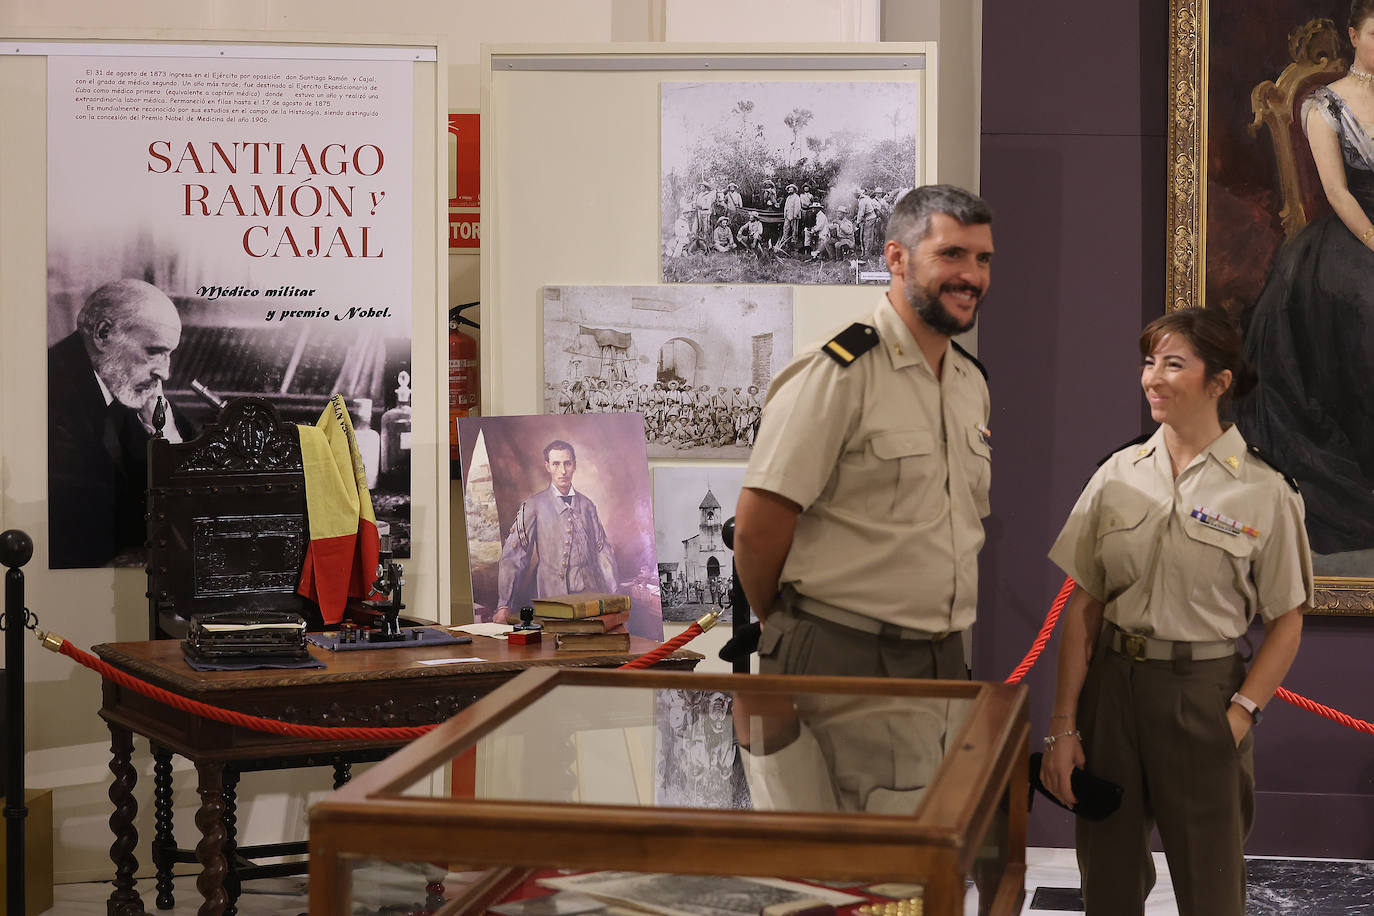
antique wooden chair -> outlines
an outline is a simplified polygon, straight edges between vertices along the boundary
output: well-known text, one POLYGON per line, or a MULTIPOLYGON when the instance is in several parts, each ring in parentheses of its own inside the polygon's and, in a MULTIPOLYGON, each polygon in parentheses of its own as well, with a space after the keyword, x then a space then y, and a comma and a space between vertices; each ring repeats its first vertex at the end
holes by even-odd
POLYGON ((1278 183, 1283 202, 1280 215, 1286 238, 1291 238, 1309 222, 1329 209, 1301 122, 1301 105, 1316 89, 1337 79, 1346 71, 1349 64, 1340 57, 1345 44, 1343 34, 1330 19, 1314 19, 1295 30, 1289 38, 1291 61, 1276 79, 1263 81, 1252 89, 1251 101, 1254 118, 1249 128, 1253 137, 1266 128, 1273 146, 1278 170, 1278 183))
MULTIPOLYGON (((232 610, 290 611, 302 615, 311 631, 324 628, 318 606, 296 592, 308 539, 305 484, 296 425, 282 420, 270 400, 247 397, 231 400, 193 440, 177 444, 155 436, 148 444, 147 565, 150 639, 184 638, 193 614, 232 610)), ((305 842, 239 848, 235 842, 236 788, 241 772, 309 766, 333 765, 335 789, 347 782, 352 764, 381 759, 390 751, 376 750, 346 754, 265 758, 227 768, 224 775, 226 858, 231 865, 225 888, 235 900, 241 880, 306 872, 306 862, 255 866, 252 858, 305 853, 305 842)), ((155 836, 152 848, 157 872, 157 907, 172 908, 172 866, 178 862, 197 862, 194 851, 177 849, 172 830, 172 751, 154 745, 155 836)), ((349 607, 349 620, 370 624, 380 615, 357 602, 349 607)), ((402 619, 403 626, 428 622, 402 619)))

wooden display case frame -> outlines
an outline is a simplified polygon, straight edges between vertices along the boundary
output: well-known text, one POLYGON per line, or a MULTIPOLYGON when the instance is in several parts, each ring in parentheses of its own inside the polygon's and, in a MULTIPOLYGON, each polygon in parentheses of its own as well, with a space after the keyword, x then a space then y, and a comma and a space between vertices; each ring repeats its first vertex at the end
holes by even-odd
POLYGON ((351 861, 370 858, 423 862, 459 862, 494 868, 487 879, 438 909, 439 916, 482 912, 536 867, 789 877, 798 879, 920 882, 927 916, 962 915, 966 883, 1000 806, 1006 821, 1005 849, 981 913, 1018 914, 1024 894, 1029 748, 1028 693, 1026 687, 979 682, 859 678, 716 675, 649 672, 533 670, 503 686, 312 807, 310 818, 310 914, 320 916, 351 911, 351 861), (402 794, 532 703, 561 686, 734 691, 773 694, 830 693, 972 701, 965 721, 914 816, 644 807, 408 796, 402 794))

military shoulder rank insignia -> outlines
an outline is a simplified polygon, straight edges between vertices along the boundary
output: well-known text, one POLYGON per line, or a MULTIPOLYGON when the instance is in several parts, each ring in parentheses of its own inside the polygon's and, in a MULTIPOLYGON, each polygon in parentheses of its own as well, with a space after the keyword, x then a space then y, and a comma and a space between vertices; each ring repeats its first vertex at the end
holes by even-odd
POLYGON ((1261 452, 1257 446, 1250 444, 1247 446, 1249 452, 1279 474, 1291 488, 1295 492, 1300 492, 1297 480, 1275 464, 1270 458, 1261 452))
POLYGON ((973 363, 986 381, 988 380, 988 372, 985 366, 975 357, 964 348, 957 342, 951 340, 951 346, 962 355, 973 363))
POLYGON ((871 326, 856 322, 834 337, 820 348, 823 352, 842 366, 847 367, 854 363, 858 358, 878 345, 879 337, 875 329, 871 326))
POLYGON ((1118 452, 1123 451, 1133 446, 1140 446, 1134 453, 1135 458, 1142 458, 1149 454, 1152 450, 1144 444, 1152 437, 1153 433, 1146 433, 1119 446, 1099 459, 1095 464, 1099 468, 1118 452))

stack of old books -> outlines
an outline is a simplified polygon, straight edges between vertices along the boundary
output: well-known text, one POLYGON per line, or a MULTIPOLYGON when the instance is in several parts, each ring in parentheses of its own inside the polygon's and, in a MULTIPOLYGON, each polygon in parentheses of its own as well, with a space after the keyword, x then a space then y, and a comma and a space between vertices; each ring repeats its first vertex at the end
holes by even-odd
POLYGON ((537 621, 542 625, 545 633, 553 637, 556 650, 598 650, 627 651, 630 646, 630 636, 626 628, 630 612, 630 596, 604 593, 577 593, 565 595, 550 596, 532 601, 537 621))

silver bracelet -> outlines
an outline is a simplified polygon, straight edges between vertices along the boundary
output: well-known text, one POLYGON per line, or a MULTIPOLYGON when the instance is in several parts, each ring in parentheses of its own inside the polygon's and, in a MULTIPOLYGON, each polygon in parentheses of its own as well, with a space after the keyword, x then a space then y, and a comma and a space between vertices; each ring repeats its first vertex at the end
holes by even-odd
POLYGON ((1082 737, 1080 731, 1076 729, 1069 731, 1044 737, 1043 741, 1047 749, 1052 749, 1056 741, 1062 738, 1071 737, 1077 738, 1081 743, 1082 737))

